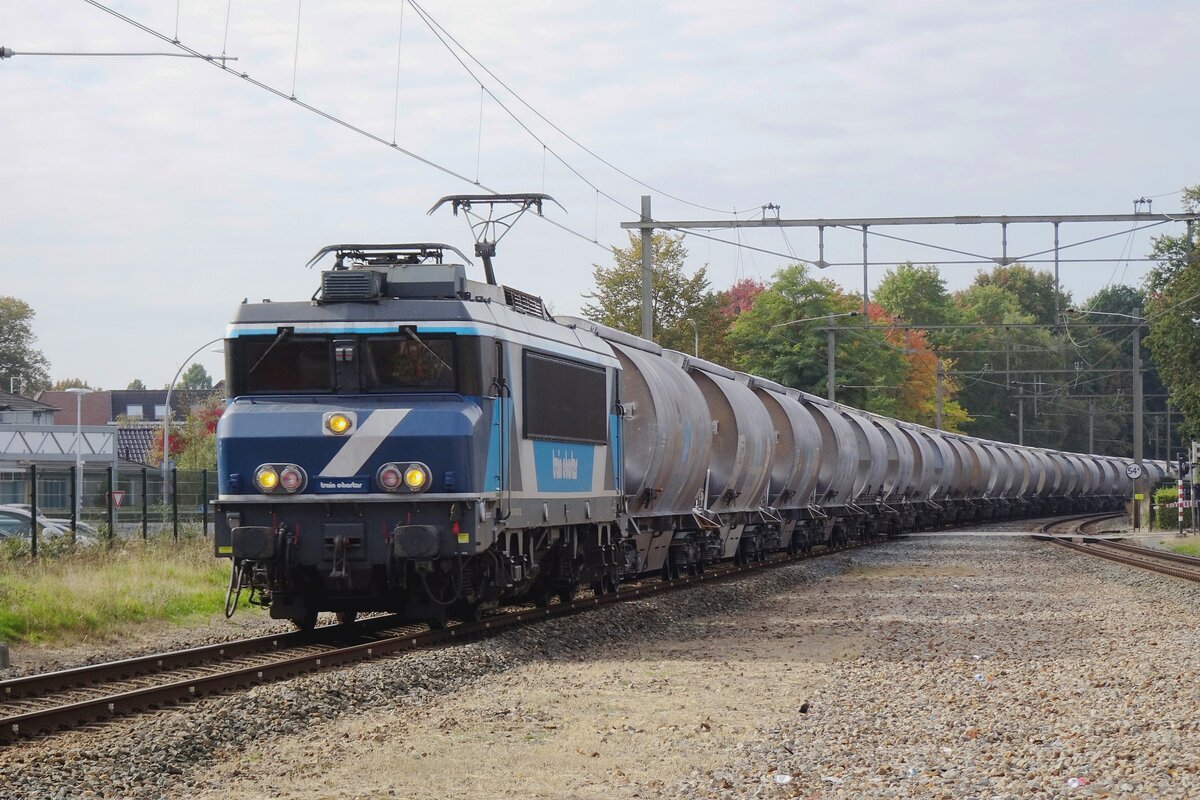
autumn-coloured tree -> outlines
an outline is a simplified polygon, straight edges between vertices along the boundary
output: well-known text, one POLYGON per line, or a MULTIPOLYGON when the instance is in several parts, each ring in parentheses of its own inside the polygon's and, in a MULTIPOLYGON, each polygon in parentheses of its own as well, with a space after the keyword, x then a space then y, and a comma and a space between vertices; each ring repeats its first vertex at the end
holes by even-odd
POLYGON ((744 278, 737 281, 727 289, 719 293, 720 301, 719 310, 724 317, 731 322, 740 314, 750 309, 756 299, 766 288, 765 284, 752 278, 744 278))
MULTIPOLYGON (((178 469, 189 470, 216 469, 216 427, 225 407, 221 397, 212 397, 192 407, 182 425, 172 425, 170 437, 170 455, 178 469)), ((161 426, 156 431, 147 459, 151 465, 161 464, 162 459, 164 430, 161 426)))
MULTIPOLYGON (((887 329, 886 337, 888 342, 901 353, 908 366, 907 373, 896 389, 895 418, 933 427, 937 424, 937 372, 940 359, 929 346, 924 330, 906 329, 898 325, 887 329)), ((962 433, 962 426, 970 422, 971 418, 956 398, 959 390, 959 384, 953 376, 944 374, 942 382, 942 429, 962 433)), ((900 321, 876 304, 869 304, 868 314, 873 323, 886 325, 900 321)), ((942 360, 943 371, 950 371, 954 362, 942 360)))

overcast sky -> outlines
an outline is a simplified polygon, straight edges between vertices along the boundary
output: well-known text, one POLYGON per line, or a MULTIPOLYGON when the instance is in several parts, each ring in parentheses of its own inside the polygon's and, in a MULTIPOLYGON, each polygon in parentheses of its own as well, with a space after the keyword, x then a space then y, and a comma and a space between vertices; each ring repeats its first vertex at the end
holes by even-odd
MULTIPOLYGON (((573 145, 472 65, 508 107, 572 169, 553 158, 490 97, 481 104, 481 89, 413 11, 396 0, 302 3, 297 37, 297 0, 181 0, 177 3, 113 1, 116 10, 201 52, 237 56, 228 73, 195 59, 18 56, 0 62, 0 293, 25 299, 37 311, 35 330, 54 379, 77 377, 110 389, 136 379, 162 387, 191 352, 221 333, 242 298, 308 299, 319 279, 303 265, 320 246, 337 242, 445 241, 471 252, 463 219, 424 213, 440 195, 478 191, 471 180, 498 191, 546 191, 566 207, 547 214, 579 235, 528 218, 501 243, 496 267, 501 281, 543 295, 557 313, 576 313, 592 286, 591 264, 610 260, 603 247, 626 242, 619 224, 635 215, 598 195, 570 169, 632 209, 649 192, 658 219, 719 219, 775 202, 787 217, 1131 212, 1134 197, 1156 195, 1154 211, 1178 210, 1180 187, 1200 183, 1194 78, 1200 71, 1200 11, 1195 2, 760 2, 423 2, 426 11, 521 98, 572 137, 653 190, 624 177, 573 145), (234 71, 263 81, 331 113, 384 139, 376 143, 243 81, 234 71), (396 144, 469 179, 453 177, 390 148, 396 144), (666 194, 726 213, 685 205, 666 194)), ((80 0, 0 0, 0 45, 18 51, 165 52, 172 46, 80 0)), ((708 266, 714 289, 746 276, 768 279, 787 259, 692 238, 690 267, 708 266)), ((1123 232, 1071 255, 1110 259, 1146 255, 1150 232, 1124 235, 1129 226, 1063 227, 1063 242, 1123 232)), ((1146 263, 1065 264, 1063 282, 1081 300, 1112 280, 1140 281, 1146 263)), ((998 229, 889 230, 975 253, 1000 255, 998 229)), ((816 259, 815 230, 743 232, 742 241, 769 250, 816 259)), ((1009 254, 1039 251, 1053 244, 1049 227, 1009 229, 1009 254)), ((933 260, 938 252, 874 239, 871 260, 933 260)), ((860 236, 830 233, 825 256, 830 262, 862 259, 860 236)), ((825 274, 861 292, 862 267, 833 267, 825 274)), ((953 289, 970 281, 978 266, 942 267, 953 289)), ((215 377, 222 372, 221 357, 204 350, 200 359, 215 377)))

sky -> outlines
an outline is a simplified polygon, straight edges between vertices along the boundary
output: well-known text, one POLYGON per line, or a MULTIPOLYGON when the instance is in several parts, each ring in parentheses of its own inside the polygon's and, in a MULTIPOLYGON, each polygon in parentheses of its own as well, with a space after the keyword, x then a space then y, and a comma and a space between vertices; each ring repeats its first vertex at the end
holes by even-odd
MULTIPOLYGON (((222 375, 222 359, 212 346, 242 299, 308 300, 320 279, 303 265, 323 245, 341 242, 443 241, 472 252, 467 223, 447 213, 425 214, 440 196, 460 193, 545 191, 566 208, 547 207, 547 220, 526 217, 500 244, 495 266, 501 282, 542 295, 555 313, 576 314, 593 288, 592 265, 612 263, 608 247, 628 243, 619 223, 635 219, 641 194, 651 194, 656 220, 722 220, 760 216, 763 204, 778 204, 784 218, 991 214, 1130 213, 1135 197, 1153 197, 1154 212, 1178 211, 1180 188, 1200 183, 1194 77, 1200 69, 1200 15, 1193 0, 1151 2, 833 2, 588 1, 472 3, 425 0, 419 6, 484 67, 457 51, 475 78, 402 0, 179 0, 175 3, 113 0, 109 8, 200 53, 235 57, 226 70, 194 58, 17 55, 0 63, 0 294, 23 298, 35 311, 34 329, 54 380, 76 377, 102 388, 166 385, 194 351, 211 375, 222 375), (370 133, 377 141, 302 108, 296 99, 370 133), (243 73, 282 92, 278 97, 240 78, 243 73)), ((0 0, 0 46, 23 52, 183 52, 84 0, 0 0)), ((794 257, 817 259, 815 230, 712 232, 775 254, 689 237, 689 270, 705 266, 716 290, 747 277, 765 280, 794 257)), ((1062 227, 1063 244, 1116 233, 1090 246, 1071 248, 1072 258, 1123 260, 1063 264, 1062 283, 1080 301, 1111 282, 1140 282, 1151 235, 1182 227, 1133 232, 1125 225, 1062 227)), ((1000 255, 998 227, 887 229, 888 233, 979 254, 1000 255)), ((956 255, 873 237, 871 261, 923 263, 956 255)), ((1037 252, 1053 246, 1047 226, 1009 228, 1009 255, 1037 252)), ((860 233, 830 231, 825 260, 857 263, 862 257, 860 233)), ((948 264, 941 269, 951 289, 969 284, 980 266, 948 264)), ((861 292, 862 266, 841 266, 820 273, 861 292)), ((869 270, 872 288, 887 270, 869 270)))

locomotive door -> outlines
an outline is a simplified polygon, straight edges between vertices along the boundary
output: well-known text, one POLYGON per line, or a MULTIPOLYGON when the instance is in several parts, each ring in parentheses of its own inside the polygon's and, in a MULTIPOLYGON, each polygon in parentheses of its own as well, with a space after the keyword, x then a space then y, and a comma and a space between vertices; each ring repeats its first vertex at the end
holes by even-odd
POLYGON ((507 362, 504 352, 504 343, 498 339, 495 343, 495 376, 493 385, 497 407, 498 428, 497 432, 499 447, 498 472, 498 498, 497 521, 506 520, 511 512, 511 462, 512 440, 512 416, 514 412, 510 379, 506 371, 507 362))

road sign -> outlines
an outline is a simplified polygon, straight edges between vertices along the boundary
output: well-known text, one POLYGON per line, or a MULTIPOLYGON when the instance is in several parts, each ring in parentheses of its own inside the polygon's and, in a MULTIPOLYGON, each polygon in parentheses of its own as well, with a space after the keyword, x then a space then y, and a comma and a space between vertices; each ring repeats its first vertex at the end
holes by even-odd
POLYGON ((120 508, 122 504, 126 492, 122 490, 115 490, 108 493, 111 497, 114 508, 120 508))
POLYGON ((1128 465, 1126 471, 1127 476, 1131 479, 1136 480, 1141 477, 1143 473, 1143 469, 1141 465, 1135 462, 1128 465))

